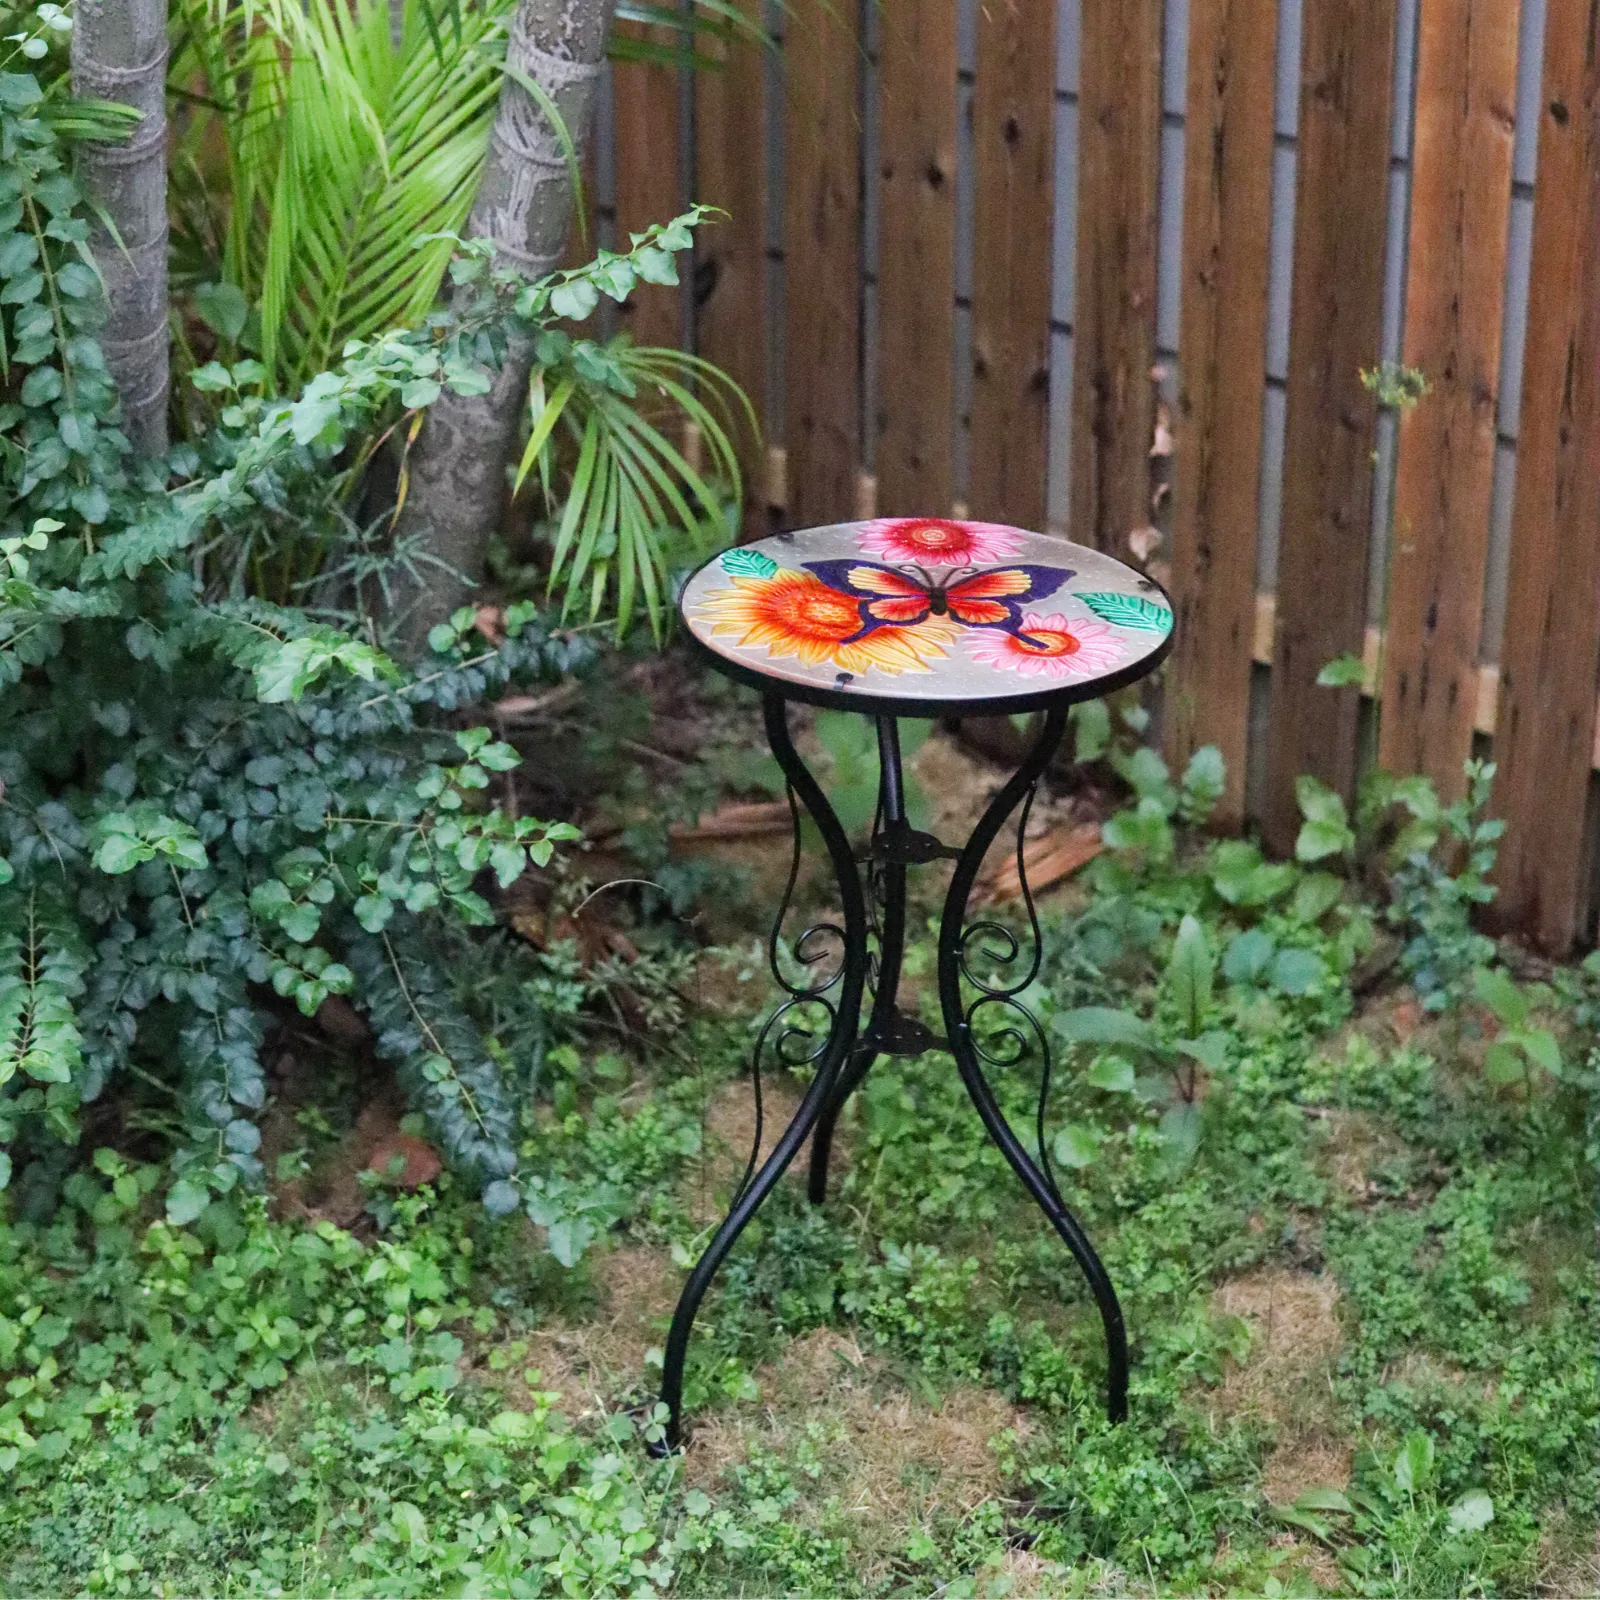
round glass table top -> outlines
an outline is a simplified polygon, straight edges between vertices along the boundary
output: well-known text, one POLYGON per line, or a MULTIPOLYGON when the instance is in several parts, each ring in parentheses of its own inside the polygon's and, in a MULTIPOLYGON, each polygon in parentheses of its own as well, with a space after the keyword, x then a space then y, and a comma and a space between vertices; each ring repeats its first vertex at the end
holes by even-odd
POLYGON ((1107 555, 1054 537, 998 524, 940 518, 887 518, 835 524, 782 534, 721 552, 691 575, 679 602, 687 633, 719 669, 742 681, 825 706, 909 715, 999 713, 1098 697, 1145 675, 1171 647, 1173 611, 1161 586, 1107 555))

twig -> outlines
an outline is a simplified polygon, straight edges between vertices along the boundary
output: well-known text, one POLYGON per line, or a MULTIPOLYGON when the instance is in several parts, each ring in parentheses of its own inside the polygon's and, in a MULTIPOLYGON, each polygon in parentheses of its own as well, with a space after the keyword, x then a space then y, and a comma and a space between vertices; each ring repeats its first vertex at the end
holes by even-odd
POLYGON ((503 699, 491 708, 495 718, 503 724, 536 720, 540 715, 565 704, 576 696, 582 687, 578 680, 570 679, 555 688, 535 696, 516 696, 503 699))
POLYGON ((623 739, 618 742, 622 747, 648 759, 652 759, 676 769, 685 769, 691 764, 687 761, 630 739, 623 739))
POLYGON ((585 896, 571 914, 574 922, 587 905, 600 894, 616 887, 628 885, 640 885, 656 888, 659 892, 666 893, 662 886, 652 880, 640 878, 619 878, 600 885, 585 896))
POLYGON ((415 1021, 438 1057, 448 1063, 454 1080, 484 1137, 489 1138, 489 1130, 468 1085, 462 1080, 449 1053, 443 1046, 433 1028, 417 1005, 386 932, 380 932, 379 937, 382 942, 401 993, 415 1021))
POLYGON ((761 837, 790 830, 791 818, 787 804, 781 801, 726 804, 713 812, 702 813, 694 824, 676 823, 669 826, 669 838, 676 842, 696 842, 710 840, 761 837))
POLYGON ((385 701, 438 680, 452 672, 465 670, 493 659, 499 653, 498 649, 492 649, 469 660, 455 664, 376 696, 359 704, 358 710, 369 709, 385 701))

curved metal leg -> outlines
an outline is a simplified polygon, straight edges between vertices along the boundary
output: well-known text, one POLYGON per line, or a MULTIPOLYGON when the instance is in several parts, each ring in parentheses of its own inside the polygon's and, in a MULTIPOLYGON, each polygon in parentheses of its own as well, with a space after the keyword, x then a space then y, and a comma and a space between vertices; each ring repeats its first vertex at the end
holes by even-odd
POLYGON ((881 770, 878 815, 869 852, 867 875, 868 908, 878 933, 878 949, 872 1008, 864 1044, 851 1055, 819 1119, 812 1141, 808 1193, 811 1203, 820 1204, 825 1200, 831 1148, 836 1122, 850 1096, 859 1087, 879 1053, 878 1045, 896 1012, 897 993, 904 953, 907 862, 883 857, 882 844, 906 827, 897 720, 889 716, 876 719, 881 770))
MULTIPOLYGON (((1044 1107, 1049 1085, 1049 1051, 1040 1028, 1015 998, 1038 974, 1041 951, 1038 924, 1024 874, 1022 881, 1033 932, 1033 947, 1026 974, 1014 981, 988 982, 971 974, 966 953, 975 936, 992 935, 1002 946, 986 952, 1002 968, 1018 960, 1019 944, 1006 928, 993 923, 966 924, 967 903, 986 852, 1016 806, 1030 796, 1060 742, 1068 722, 1066 709, 1050 711, 1038 738, 1021 768, 989 806, 959 857, 943 909, 938 947, 938 980, 948 1043, 970 1097, 988 1132, 1077 1261, 1098 1303, 1108 1352, 1107 1411, 1112 1422, 1124 1421, 1127 1411, 1128 1358, 1124 1320, 1111 1280, 1082 1228, 1065 1205, 1051 1170, 1044 1135, 1044 1107), (1014 1048, 1006 1058, 989 1053, 988 1059, 1002 1065, 1022 1058, 1031 1037, 1044 1054, 1044 1071, 1038 1120, 1039 1159, 1037 1163, 1015 1135, 982 1071, 983 1054, 974 1037, 972 1015, 990 1005, 1004 1006, 1027 1026, 1009 1026, 1000 1036, 1014 1048), (969 1006, 961 997, 963 976, 980 992, 969 1006)), ((1023 837, 1018 825, 1018 871, 1023 866, 1023 837)))
MULTIPOLYGON (((729 1213, 690 1274, 675 1311, 665 1350, 661 1398, 670 1414, 662 1453, 676 1449, 680 1443, 683 1369, 694 1318, 713 1277, 748 1222, 777 1183, 829 1104, 843 1063, 854 1045, 866 975, 866 913, 859 877, 846 834, 818 784, 797 754, 787 730, 785 702, 776 694, 764 697, 764 718, 769 743, 789 783, 792 805, 797 794, 817 825, 833 866, 841 902, 843 927, 811 928, 796 941, 795 954, 804 965, 815 965, 820 956, 806 948, 813 936, 830 930, 843 944, 838 969, 807 986, 791 984, 776 959, 781 925, 797 875, 799 860, 798 812, 795 861, 769 946, 775 976, 788 993, 758 1037, 753 1063, 758 1089, 761 1051, 777 1028, 777 1053, 792 1064, 814 1059, 816 1073, 792 1121, 759 1171, 747 1170, 729 1213), (797 1057, 785 1053, 785 1042, 813 1037, 803 1022, 780 1027, 786 1015, 805 1005, 818 1005, 829 1013, 829 1027, 822 1047, 797 1057), (837 999, 822 998, 837 983, 837 999)), ((751 1166, 759 1152, 759 1123, 751 1166)))

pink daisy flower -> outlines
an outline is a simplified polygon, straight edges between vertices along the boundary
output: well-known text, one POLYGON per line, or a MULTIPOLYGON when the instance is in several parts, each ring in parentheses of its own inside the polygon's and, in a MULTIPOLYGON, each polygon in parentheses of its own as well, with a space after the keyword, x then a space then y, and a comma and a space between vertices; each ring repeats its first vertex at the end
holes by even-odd
POLYGON ((1021 547, 1019 530, 1000 524, 933 518, 880 519, 868 524, 860 537, 860 550, 886 561, 934 567, 961 567, 1005 560, 1015 555, 1021 547))
POLYGON ((1059 614, 1024 613, 1018 634, 996 629, 968 630, 964 636, 973 657, 983 665, 1031 676, 1044 676, 1055 679, 1083 679, 1112 671, 1124 660, 1124 643, 1112 626, 1099 620, 1069 617, 1059 614))

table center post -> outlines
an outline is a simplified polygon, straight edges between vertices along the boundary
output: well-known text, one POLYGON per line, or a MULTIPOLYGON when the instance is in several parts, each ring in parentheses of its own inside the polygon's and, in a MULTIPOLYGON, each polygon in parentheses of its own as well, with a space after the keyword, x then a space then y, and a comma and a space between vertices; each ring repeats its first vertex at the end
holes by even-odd
POLYGON ((904 953, 907 863, 904 855, 883 849, 883 840, 903 836, 907 827, 898 719, 890 715, 875 718, 880 764, 879 795, 871 841, 860 857, 865 866, 865 902, 869 927, 878 939, 875 963, 869 957, 868 980, 874 999, 865 1034, 847 1061, 813 1134, 808 1190, 812 1204, 824 1203, 834 1130, 845 1103, 862 1082, 876 1057, 894 1044, 898 1016, 897 995, 904 953))

